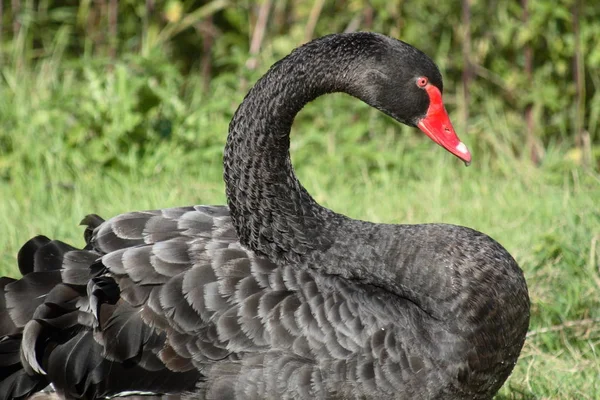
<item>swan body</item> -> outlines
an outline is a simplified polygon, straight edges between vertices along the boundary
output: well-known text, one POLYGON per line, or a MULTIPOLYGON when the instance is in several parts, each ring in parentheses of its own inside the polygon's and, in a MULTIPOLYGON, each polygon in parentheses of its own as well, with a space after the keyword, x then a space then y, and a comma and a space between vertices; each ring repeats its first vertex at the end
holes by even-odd
POLYGON ((521 269, 506 250, 490 237, 468 228, 446 224, 393 225, 354 220, 319 206, 294 176, 289 156, 289 131, 295 115, 308 102, 322 94, 343 91, 365 101, 403 123, 420 128, 437 143, 468 163, 472 157, 456 136, 441 102, 442 80, 436 66, 427 56, 405 43, 372 33, 330 35, 309 43, 275 64, 250 92, 232 119, 223 161, 228 206, 193 206, 122 214, 106 221, 95 215, 84 218, 86 246, 82 250, 39 235, 23 245, 18 258, 22 279, 0 278, 0 398, 24 399, 52 384, 57 396, 68 399, 100 398, 137 393, 151 394, 160 399, 491 399, 513 369, 525 339, 529 318, 529 297, 521 269))

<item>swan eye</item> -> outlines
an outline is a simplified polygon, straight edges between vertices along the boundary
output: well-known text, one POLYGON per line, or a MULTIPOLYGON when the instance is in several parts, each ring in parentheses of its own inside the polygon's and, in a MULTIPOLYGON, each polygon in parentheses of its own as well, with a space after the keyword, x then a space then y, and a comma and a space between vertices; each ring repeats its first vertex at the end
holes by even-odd
POLYGON ((421 88, 425 87, 428 83, 428 79, 427 78, 422 76, 422 77, 417 78, 417 86, 421 88))

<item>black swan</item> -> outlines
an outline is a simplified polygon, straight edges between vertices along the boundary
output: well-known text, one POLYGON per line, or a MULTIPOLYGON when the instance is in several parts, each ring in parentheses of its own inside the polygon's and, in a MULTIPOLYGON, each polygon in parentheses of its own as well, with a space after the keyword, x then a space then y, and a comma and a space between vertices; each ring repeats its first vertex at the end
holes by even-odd
POLYGON ((347 92, 408 126, 417 126, 432 139, 468 164, 472 156, 455 134, 442 102, 442 78, 435 64, 425 54, 403 42, 373 33, 329 35, 302 46, 277 63, 253 87, 233 117, 224 154, 224 169, 228 206, 196 206, 127 213, 105 221, 93 214, 84 218, 86 247, 80 249, 39 235, 26 243, 17 256, 22 279, 1 278, 0 285, 0 398, 23 399, 51 384, 57 395, 67 399, 100 398, 135 392, 170 398, 219 399, 489 399, 497 392, 516 364, 529 323, 529 293, 521 269, 505 249, 490 237, 468 228, 444 224, 390 225, 354 220, 318 205, 295 177, 289 157, 289 132, 295 116, 308 102, 325 93, 347 92))

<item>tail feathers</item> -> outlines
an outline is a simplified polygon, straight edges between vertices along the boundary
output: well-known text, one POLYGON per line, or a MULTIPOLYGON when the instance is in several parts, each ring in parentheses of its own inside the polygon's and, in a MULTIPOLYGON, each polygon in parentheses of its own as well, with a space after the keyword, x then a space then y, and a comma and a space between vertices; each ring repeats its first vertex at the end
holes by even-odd
MULTIPOLYGON (((88 244, 84 250, 79 250, 67 244, 38 235, 23 246, 18 255, 19 269, 23 275, 22 279, 0 278, 0 399, 27 399, 52 383, 57 393, 45 395, 48 399, 57 394, 66 398, 98 398, 116 395, 123 392, 168 393, 180 393, 194 390, 196 384, 202 377, 195 368, 172 372, 159 357, 165 346, 166 334, 142 322, 142 305, 148 297, 151 288, 131 285, 120 288, 121 280, 125 284, 128 279, 106 276, 100 255, 88 244)), ((99 216, 88 216, 86 233, 90 238, 94 228, 103 221, 99 216)), ((169 400, 177 398, 170 396, 153 396, 157 400, 169 400)))
POLYGON ((52 288, 61 282, 60 271, 44 271, 42 272, 29 273, 19 280, 6 285, 4 289, 4 295, 8 312, 13 322, 17 328, 22 329, 32 319, 37 308, 44 303, 45 298, 52 288))
POLYGON ((0 278, 0 399, 25 399, 44 388, 49 384, 46 376, 34 373, 28 364, 22 362, 22 349, 35 352, 35 346, 23 345, 23 332, 28 323, 33 320, 43 307, 50 307, 51 303, 45 304, 48 296, 61 281, 60 269, 64 255, 74 247, 58 241, 53 241, 44 236, 37 236, 26 243, 18 253, 18 265, 23 277, 18 280, 5 277, 0 278))
POLYGON ((21 369, 10 374, 5 379, 4 376, 0 382, 0 399, 6 399, 17 400, 28 399, 33 394, 45 388, 48 384, 44 377, 36 376, 31 376, 21 369))
POLYGON ((48 385, 46 377, 38 375, 28 375, 21 367, 19 351, 21 342, 21 334, 11 336, 5 336, 0 339, 0 399, 14 399, 18 400, 26 398, 32 394, 41 390, 48 385))
POLYGON ((8 309, 6 303, 5 294, 5 287, 9 284, 17 281, 11 278, 5 277, 1 277, 0 280, 0 338, 6 335, 15 334, 19 332, 19 330, 14 323, 11 317, 8 309))
POLYGON ((95 229, 101 225, 105 220, 96 214, 90 214, 83 218, 80 224, 86 226, 84 233, 84 237, 86 244, 85 251, 92 248, 91 244, 91 240, 95 229))
POLYGON ((50 239, 44 236, 36 236, 23 245, 18 254, 18 265, 23 278, 14 281, 9 278, 0 278, 0 324, 0 335, 5 335, 22 330, 26 323, 32 319, 35 311, 45 300, 46 295, 62 280, 60 272, 65 254, 76 248, 62 242, 50 239))
POLYGON ((52 350, 56 344, 60 344, 79 331, 93 325, 91 318, 83 318, 87 315, 78 309, 78 303, 85 291, 65 284, 60 283, 55 285, 45 297, 45 302, 36 308, 33 319, 28 322, 23 331, 21 351, 24 369, 29 373, 45 374, 48 369, 42 364, 47 357, 47 350, 52 350))
POLYGON ((24 277, 32 272, 52 271, 61 269, 64 254, 75 249, 74 247, 60 241, 50 239, 41 235, 33 238, 23 245, 18 254, 18 265, 21 273, 24 277))
MULTIPOLYGON (((111 400, 181 400, 183 397, 180 395, 156 395, 137 393, 123 393, 122 395, 111 397, 111 400)), ((34 395, 28 398, 28 400, 62 400, 60 396, 54 390, 49 392, 41 392, 34 395)))
POLYGON ((192 391, 198 378, 198 372, 194 370, 184 374, 174 374, 164 368, 154 371, 149 371, 138 364, 113 362, 106 359, 103 355, 103 348, 94 340, 91 331, 82 331, 60 344, 50 353, 46 366, 48 373, 48 378, 62 395, 67 398, 101 398, 132 390, 141 390, 152 393, 160 393, 179 392, 183 390, 192 391))
POLYGON ((22 275, 24 276, 34 271, 35 267, 35 255, 38 249, 42 247, 51 241, 48 237, 40 235, 35 237, 31 239, 23 245, 18 253, 18 257, 17 257, 19 269, 22 275))

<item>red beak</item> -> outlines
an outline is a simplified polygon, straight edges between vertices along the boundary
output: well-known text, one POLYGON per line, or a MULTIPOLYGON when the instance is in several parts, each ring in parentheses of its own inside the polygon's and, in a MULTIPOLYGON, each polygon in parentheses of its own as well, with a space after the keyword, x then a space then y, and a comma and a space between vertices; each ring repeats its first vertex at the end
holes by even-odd
POLYGON ((443 104, 440 89, 428 83, 424 88, 428 94, 430 99, 430 104, 425 117, 418 122, 417 126, 428 136, 435 142, 465 162, 468 167, 471 161, 471 155, 465 144, 462 143, 456 134, 443 104))

